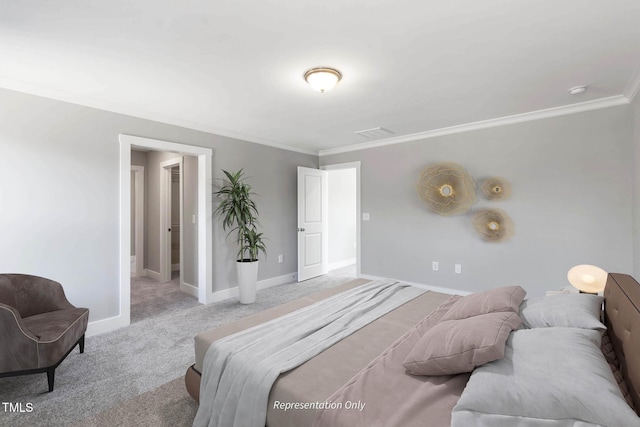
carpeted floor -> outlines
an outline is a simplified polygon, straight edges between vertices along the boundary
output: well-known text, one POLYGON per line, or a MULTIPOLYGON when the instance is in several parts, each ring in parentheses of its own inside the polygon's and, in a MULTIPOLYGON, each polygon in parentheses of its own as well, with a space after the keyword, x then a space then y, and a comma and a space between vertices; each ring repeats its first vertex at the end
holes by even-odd
POLYGON ((187 414, 193 402, 180 398, 187 396, 182 384, 184 372, 194 362, 193 349, 193 337, 200 332, 303 296, 319 290, 336 286, 355 277, 355 268, 347 267, 318 278, 299 283, 286 284, 260 291, 255 304, 241 305, 235 298, 205 306, 201 305, 175 310, 138 321, 130 326, 116 331, 87 338, 84 354, 79 354, 76 348, 56 370, 55 392, 46 393, 46 375, 42 374, 0 379, 0 401, 33 405, 32 412, 5 412, 0 406, 0 426, 68 426, 86 420, 81 424, 86 426, 101 425, 174 425, 191 424, 194 415, 187 414), (127 413, 126 408, 135 408, 136 412, 152 414, 158 423, 139 424, 148 417, 143 415, 138 422, 116 421, 115 413, 127 413), (109 414, 98 415, 110 408, 109 414))
POLYGON ((180 290, 179 275, 179 270, 172 272, 172 280, 168 282, 163 283, 149 277, 144 276, 131 278, 131 324, 136 323, 145 319, 168 314, 172 312, 188 308, 194 307, 199 305, 197 298, 187 294, 180 290))
POLYGON ((95 416, 83 420, 72 427, 191 427, 197 411, 198 405, 185 390, 184 378, 180 377, 166 384, 128 400, 95 416))

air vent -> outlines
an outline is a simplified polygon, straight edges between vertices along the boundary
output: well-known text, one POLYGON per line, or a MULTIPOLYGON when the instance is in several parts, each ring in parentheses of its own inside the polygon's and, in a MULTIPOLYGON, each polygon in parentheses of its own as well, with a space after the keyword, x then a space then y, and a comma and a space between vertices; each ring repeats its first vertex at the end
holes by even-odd
POLYGON ((365 130, 357 131, 355 133, 365 138, 370 139, 377 139, 386 137, 394 134, 394 132, 384 128, 380 127, 368 129, 365 130))

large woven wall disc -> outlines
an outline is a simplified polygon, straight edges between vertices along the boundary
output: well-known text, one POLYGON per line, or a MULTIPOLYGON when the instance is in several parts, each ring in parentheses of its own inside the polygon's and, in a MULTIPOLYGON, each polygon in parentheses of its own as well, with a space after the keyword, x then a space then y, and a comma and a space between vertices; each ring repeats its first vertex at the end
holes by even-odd
POLYGON ((508 240, 514 233, 514 223, 507 213, 499 209, 491 208, 493 209, 480 209, 474 212, 472 219, 473 226, 478 234, 483 240, 491 242, 502 242, 508 240))
POLYGON ((485 197, 490 200, 503 200, 509 198, 511 194, 511 187, 508 181, 505 178, 493 176, 492 177, 488 177, 483 180, 480 185, 480 189, 485 197))
POLYGON ((455 163, 449 162, 441 162, 424 168, 417 186, 417 190, 421 199, 423 200, 428 209, 440 215, 447 216, 466 213, 476 201, 475 190, 475 184, 472 178, 466 170, 461 166, 455 163))

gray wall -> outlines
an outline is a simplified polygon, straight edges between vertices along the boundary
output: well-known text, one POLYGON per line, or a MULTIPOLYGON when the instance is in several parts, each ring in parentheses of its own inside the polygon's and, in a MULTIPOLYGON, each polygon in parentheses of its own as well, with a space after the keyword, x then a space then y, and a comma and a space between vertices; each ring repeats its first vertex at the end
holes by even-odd
POLYGON ((356 249, 354 245, 356 241, 356 169, 328 170, 328 216, 329 264, 345 261, 356 257, 356 249))
POLYGON ((147 152, 145 151, 131 150, 131 164, 134 165, 141 166, 145 166, 146 168, 147 156, 147 152))
MULTIPOLYGON (((147 212, 147 196, 146 198, 147 190, 146 188, 147 184, 146 174, 147 152, 144 151, 131 150, 131 164, 133 165, 146 167, 144 171, 145 175, 144 183, 145 187, 143 190, 144 195, 143 206, 144 212, 147 212)), ((135 248, 135 241, 134 237, 135 229, 135 218, 133 217, 135 209, 134 201, 135 203, 135 173, 132 171, 132 179, 131 210, 132 214, 131 219, 131 252, 134 256, 135 248)), ((137 259, 136 262, 141 263, 143 268, 145 268, 145 259, 137 259)), ((146 229, 142 236, 144 237, 143 245, 146 245, 146 229)), ((143 225, 145 222, 143 218, 143 225)))
MULTIPOLYGON (((7 90, 0 89, 0 156, 6 160, 0 176, 0 271, 29 273, 48 277, 61 282, 71 303, 90 308, 90 321, 117 316, 119 312, 119 133, 128 134, 212 148, 214 177, 222 178, 221 169, 245 168, 260 196, 257 200, 265 233, 268 238, 269 258, 261 260, 259 279, 265 279, 296 271, 296 166, 317 167, 318 157, 283 150, 137 118, 103 111, 7 90), (285 263, 277 264, 277 253, 285 253, 285 263)), ((225 289, 236 285, 234 251, 217 227, 214 231, 214 290, 225 289)))
POLYGON ((425 284, 471 291, 483 290, 495 286, 518 284, 526 288, 530 296, 541 296, 547 291, 568 285, 565 275, 571 266, 582 263, 596 264, 609 271, 632 273, 632 206, 633 156, 631 107, 622 106, 606 109, 347 153, 320 157, 321 165, 361 160, 361 211, 370 213, 371 221, 362 222, 362 274, 390 277, 425 284), (513 194, 510 200, 498 203, 480 200, 475 207, 493 206, 505 209, 515 222, 516 233, 510 241, 503 243, 487 243, 476 237, 468 216, 444 217, 429 212, 417 197, 416 184, 423 166, 440 161, 451 161, 463 165, 477 181, 489 175, 503 176, 512 183, 513 194), (454 263, 462 263, 462 274, 454 274, 454 263), (431 261, 440 261, 440 270, 436 272, 431 269, 431 261))
POLYGON ((187 284, 198 287, 198 242, 197 238, 198 234, 197 219, 195 225, 192 221, 192 215, 197 215, 198 209, 197 191, 198 185, 198 161, 196 157, 192 156, 184 156, 184 169, 183 173, 184 187, 193 189, 193 191, 185 191, 183 205, 184 225, 182 229, 184 246, 183 251, 184 260, 183 265, 184 270, 183 279, 187 284))
POLYGON ((633 273, 636 278, 640 278, 640 92, 635 97, 631 106, 632 111, 633 133, 633 163, 634 167, 633 196, 633 245, 634 249, 633 266, 633 273))
MULTIPOLYGON (((297 166, 318 168, 318 157, 275 149, 267 146, 240 142, 235 140, 225 139, 214 152, 214 169, 217 187, 221 184, 223 175, 221 169, 232 171, 244 168, 248 182, 256 193, 255 201, 260 214, 260 222, 266 238, 268 257, 260 256, 259 280, 297 272, 297 166), (284 254, 284 263, 278 264, 278 254, 284 254)), ((235 258, 237 251, 231 240, 225 241, 226 233, 222 231, 220 221, 216 221, 214 229, 214 273, 216 277, 214 290, 224 289, 223 284, 237 283, 235 268, 235 258)))
POLYGON ((130 226, 131 234, 132 238, 131 239, 130 252, 131 250, 131 256, 135 256, 135 240, 133 237, 136 231, 135 224, 135 198, 136 200, 135 193, 135 172, 131 171, 131 196, 130 201, 131 205, 130 226))
MULTIPOLYGON (((174 153, 155 151, 148 151, 145 172, 145 193, 146 197, 145 216, 145 268, 160 274, 160 196, 161 168, 160 163, 180 156, 174 153)), ((196 157, 185 155, 183 164, 184 218, 184 226, 181 230, 184 234, 184 281, 188 284, 197 287, 198 283, 197 259, 198 255, 197 240, 197 224, 191 223, 191 216, 197 213, 197 188, 198 162, 196 157)), ((179 204, 176 209, 176 218, 179 218, 179 204)), ((179 191, 174 191, 171 195, 179 194, 179 191)))

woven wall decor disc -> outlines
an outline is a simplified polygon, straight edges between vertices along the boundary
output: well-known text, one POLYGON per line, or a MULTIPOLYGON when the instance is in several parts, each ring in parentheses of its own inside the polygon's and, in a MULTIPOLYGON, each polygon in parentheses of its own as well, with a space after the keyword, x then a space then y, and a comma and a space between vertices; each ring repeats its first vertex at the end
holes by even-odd
POLYGON ((489 242, 503 242, 510 239, 514 233, 515 229, 514 223, 507 213, 499 209, 492 208, 490 209, 480 209, 474 212, 472 218, 472 222, 475 230, 482 239, 489 242))
POLYGON ((503 200, 509 198, 511 194, 511 187, 509 183, 505 178, 494 176, 485 178, 481 183, 480 188, 482 193, 487 199, 492 200, 503 200))
POLYGON ((460 165, 450 162, 441 162, 425 167, 422 172, 420 179, 417 185, 417 189, 419 196, 429 210, 443 216, 447 216, 467 213, 476 200, 475 189, 475 183, 469 173, 460 165))

